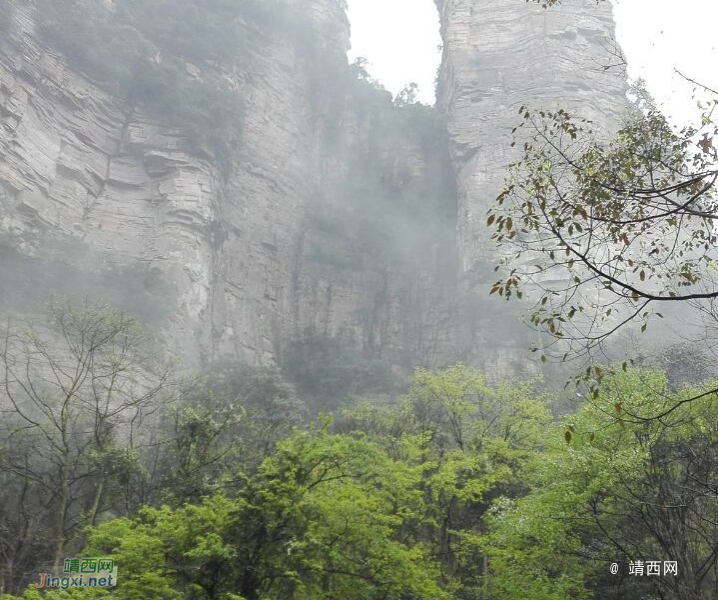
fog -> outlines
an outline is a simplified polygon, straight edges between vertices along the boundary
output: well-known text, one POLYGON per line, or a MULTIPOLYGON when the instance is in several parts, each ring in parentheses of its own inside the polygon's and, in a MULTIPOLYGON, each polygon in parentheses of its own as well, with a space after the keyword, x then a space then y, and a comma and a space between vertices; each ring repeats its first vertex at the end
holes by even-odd
POLYGON ((700 3, 653 7, 589 0, 411 1, 325 0, 0 0, 0 600, 409 600, 590 600, 715 600, 718 583, 716 323, 716 134, 707 13, 692 19, 700 3), (697 81, 672 88, 674 67, 697 81))

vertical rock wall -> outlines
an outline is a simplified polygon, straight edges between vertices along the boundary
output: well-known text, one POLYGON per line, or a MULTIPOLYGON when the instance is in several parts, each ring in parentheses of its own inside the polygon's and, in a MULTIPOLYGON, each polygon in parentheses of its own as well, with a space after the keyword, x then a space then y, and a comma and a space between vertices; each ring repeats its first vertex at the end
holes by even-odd
POLYGON ((518 109, 523 105, 536 109, 554 110, 557 106, 592 120, 607 132, 614 128, 626 105, 624 76, 618 71, 603 68, 615 58, 609 53, 615 44, 612 8, 610 1, 567 0, 547 10, 535 3, 522 0, 436 0, 441 19, 444 53, 438 89, 438 107, 445 115, 458 191, 457 233, 462 275, 463 321, 470 324, 459 342, 469 361, 495 373, 510 372, 526 361, 527 329, 515 326, 521 315, 515 304, 482 301, 493 279, 493 251, 485 224, 487 210, 503 188, 508 165, 518 158, 517 149, 511 147, 513 128, 520 123, 518 109))
MULTIPOLYGON (((240 94, 244 105, 240 147, 235 149, 231 174, 225 180, 210 152, 188 152, 181 128, 174 129, 76 69, 41 35, 33 2, 17 0, 12 24, 0 38, 0 308, 6 314, 37 311, 49 293, 109 300, 131 309, 156 328, 166 345, 191 364, 228 356, 256 365, 278 362, 288 343, 310 331, 331 337, 347 330, 360 347, 380 354, 404 372, 417 364, 437 365, 451 360, 450 323, 455 252, 453 183, 441 131, 430 114, 399 113, 389 95, 352 79, 346 57, 350 29, 341 2, 334 0, 292 0, 307 19, 280 29, 241 23, 249 53, 223 75, 240 94)), ((189 76, 203 77, 196 65, 186 65, 189 76)))
MULTIPOLYGON (((461 358, 497 375, 526 368, 526 334, 519 317, 486 297, 493 252, 484 232, 485 211, 502 187, 519 106, 576 108, 610 129, 624 105, 624 81, 603 68, 614 29, 609 2, 570 0, 550 11, 517 0, 438 0, 445 48, 436 110, 393 106, 390 95, 352 77, 346 58, 350 27, 340 0, 286 0, 307 17, 305 25, 269 30, 250 22, 240 23, 249 53, 221 75, 241 94, 244 108, 240 148, 235 148, 229 177, 222 175, 211 152, 188 151, 181 128, 173 129, 76 69, 40 35, 32 0, 16 0, 12 28, 5 22, 0 40, 0 311, 10 314, 35 310, 50 292, 118 301, 154 326, 167 345, 191 364, 229 356, 255 365, 279 362, 288 344, 310 332, 330 337, 348 333, 358 347, 380 354, 399 371, 407 372, 415 365, 438 366, 461 358)), ((187 65, 188 76, 203 77, 196 65, 187 65)))

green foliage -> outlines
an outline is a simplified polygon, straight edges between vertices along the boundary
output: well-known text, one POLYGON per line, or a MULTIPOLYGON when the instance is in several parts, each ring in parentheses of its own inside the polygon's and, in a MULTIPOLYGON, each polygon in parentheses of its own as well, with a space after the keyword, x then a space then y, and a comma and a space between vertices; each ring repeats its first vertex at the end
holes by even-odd
MULTIPOLYGON (((41 2, 40 21, 48 38, 78 67, 127 98, 130 103, 150 111, 164 120, 167 125, 181 128, 186 133, 192 152, 207 150, 218 160, 224 173, 228 173, 230 159, 239 142, 242 119, 242 100, 222 77, 220 64, 240 60, 245 49, 239 20, 244 14, 244 7, 255 3, 217 1, 201 2, 195 0, 143 2, 128 0, 118 3, 111 9, 104 4, 89 0, 54 0, 41 2), (198 74, 191 74, 189 63, 193 64, 198 74)), ((271 3, 267 2, 255 13, 260 16, 271 3)))
POLYGON ((337 337, 331 337, 309 332, 303 338, 292 343, 286 351, 282 361, 282 370, 286 378, 293 383, 299 393, 315 412, 335 410, 352 398, 363 396, 389 394, 395 391, 397 386, 396 382, 384 363, 376 353, 360 351, 350 331, 342 331, 337 337))
POLYGON ((419 90, 419 85, 413 82, 403 88, 395 97, 394 102, 395 106, 403 107, 417 104, 417 97, 419 90))
POLYGON ((390 409, 364 404, 346 413, 340 425, 343 429, 363 432, 380 441, 391 455, 398 457, 419 474, 419 486, 424 496, 422 528, 431 541, 433 554, 441 557, 442 577, 446 588, 456 591, 458 598, 471 598, 483 588, 485 582, 477 567, 483 560, 480 542, 483 529, 482 520, 493 498, 502 493, 512 495, 520 491, 523 466, 541 444, 544 430, 550 418, 544 398, 536 395, 532 382, 521 384, 506 381, 497 386, 489 386, 481 374, 462 365, 457 365, 437 373, 418 369, 410 390, 397 408, 390 409))
POLYGON ((634 91, 636 106, 628 112, 616 134, 607 142, 588 120, 571 116, 561 108, 554 112, 534 111, 523 105, 519 112, 522 120, 513 131, 522 149, 519 161, 512 166, 506 186, 488 213, 487 226, 493 230, 492 238, 501 247, 500 277, 490 292, 506 299, 520 299, 528 289, 536 302, 530 313, 531 324, 562 343, 551 344, 553 358, 563 361, 580 356, 597 355, 620 332, 646 333, 650 325, 679 320, 684 331, 687 323, 696 323, 700 342, 706 318, 715 319, 717 237, 713 224, 718 198, 715 189, 718 126, 714 121, 715 101, 704 107, 700 125, 676 130, 639 86, 634 91))
POLYGON ((110 591, 102 588, 71 588, 66 590, 58 589, 50 589, 39 591, 32 585, 19 596, 12 596, 8 594, 0 595, 0 600, 102 600, 111 597, 110 591))
POLYGON ((401 598, 408 594, 421 598, 443 598, 434 580, 437 573, 422 545, 407 545, 395 537, 405 521, 417 518, 420 498, 415 489, 415 473, 390 458, 372 442, 347 436, 332 436, 320 431, 300 434, 280 445, 276 456, 268 460, 260 474, 261 506, 275 505, 269 526, 281 525, 292 513, 305 532, 304 539, 295 537, 290 541, 292 570, 309 573, 308 581, 301 581, 298 589, 300 598, 401 598), (286 482, 297 486, 290 497, 285 497, 286 482))
POLYGON ((143 510, 138 519, 119 519, 102 525, 89 533, 89 554, 112 555, 124 576, 113 596, 130 600, 141 594, 144 598, 229 598, 238 593, 250 600, 268 597, 307 599, 337 598, 399 600, 409 596, 428 600, 445 598, 436 582, 437 571, 421 545, 407 545, 396 536, 403 523, 414 517, 420 498, 413 489, 413 474, 368 441, 346 436, 329 435, 324 427, 296 434, 279 444, 276 453, 266 460, 235 499, 214 495, 195 507, 189 505, 174 511, 168 508, 143 510))
MULTIPOLYGON (((715 448, 718 441, 714 397, 682 405, 661 423, 635 418, 695 396, 696 390, 687 389, 670 397, 663 374, 630 370, 607 381, 598 400, 585 405, 577 414, 568 418, 547 436, 548 446, 545 452, 532 458, 527 474, 531 489, 528 495, 513 501, 503 500, 496 503, 490 521, 493 530, 485 545, 490 555, 492 599, 505 600, 523 597, 541 600, 569 600, 617 595, 618 578, 610 576, 609 565, 619 559, 625 565, 630 560, 661 559, 680 561, 685 582, 692 581, 702 572, 715 582, 715 525, 709 525, 718 511, 715 501, 704 502, 702 489, 714 482, 715 448), (681 513, 680 524, 672 521, 681 513)), ((665 579, 649 583, 636 577, 620 583, 624 588, 622 598, 648 597, 650 585, 657 585, 661 597, 681 598, 675 583, 665 579)), ((698 591, 695 598, 711 598, 710 584, 706 580, 704 591, 698 591)))
POLYGON ((365 57, 356 57, 353 62, 349 66, 349 73, 351 80, 361 83, 375 91, 382 92, 385 90, 379 81, 375 79, 371 76, 369 71, 370 63, 365 57))
MULTIPOLYGON (((373 270, 385 272, 385 265, 398 263, 397 272, 415 268, 425 255, 429 265, 438 255, 448 262, 455 257, 455 183, 447 152, 445 128, 439 115, 430 107, 417 103, 394 103, 390 93, 384 90, 369 76, 367 60, 359 58, 347 68, 345 62, 327 60, 321 63, 312 83, 316 127, 324 132, 326 146, 334 153, 343 156, 345 166, 341 179, 318 195, 310 206, 306 226, 309 231, 304 249, 306 258, 314 264, 344 271, 373 270), (354 122, 366 133, 359 139, 347 139, 344 134, 348 122, 354 122), (412 157, 418 149, 435 159, 419 167, 412 157), (442 248, 430 254, 430 250, 437 242, 442 248)), ((405 101, 412 101, 413 88, 409 87, 405 101)), ((443 275, 452 269, 441 269, 443 275)))
POLYGON ((159 63, 144 59, 139 63, 128 91, 129 100, 133 103, 144 107, 166 120, 167 124, 181 127, 186 136, 192 151, 199 152, 205 149, 209 150, 223 173, 228 174, 231 167, 230 159, 238 146, 241 127, 243 106, 240 95, 231 89, 226 82, 205 74, 202 79, 189 78, 185 66, 173 60, 164 60, 159 63))
MULTIPOLYGON (((163 415, 160 442, 132 452, 108 443, 86 457, 91 473, 101 472, 112 495, 133 478, 128 475, 140 463, 150 475, 160 465, 159 491, 146 494, 152 505, 86 529, 86 547, 71 550, 76 555, 114 557, 120 577, 115 590, 25 590, 22 600, 93 600, 108 596, 123 600, 408 600, 577 600, 650 598, 712 600, 718 572, 718 506, 712 493, 718 486, 718 401, 710 386, 672 391, 664 373, 627 369, 616 376, 597 367, 602 392, 586 401, 578 412, 552 424, 547 398, 537 391, 537 381, 502 381, 491 385, 482 374, 460 364, 437 372, 418 369, 406 394, 396 403, 365 401, 344 412, 335 424, 328 416, 307 427, 301 403, 276 370, 217 363, 182 390, 181 400, 163 415), (657 558, 679 561, 681 578, 617 578, 609 574, 610 562, 657 558)), ((74 331, 102 331, 114 321, 100 312, 68 312, 56 323, 74 331)), ((0 523, 6 530, 11 522, 4 503, 0 504, 0 523)), ((76 344, 84 338, 81 333, 69 337, 76 344)))
MULTIPOLYGON (((0 429, 0 552, 6 556, 12 555, 26 569, 59 565, 68 550, 80 539, 82 529, 89 523, 95 523, 101 514, 129 504, 129 483, 140 469, 133 442, 136 423, 166 399, 169 375, 159 359, 150 357, 148 340, 135 320, 127 314, 102 305, 79 306, 67 301, 54 301, 49 304, 45 319, 38 324, 11 324, 4 331, 0 362, 3 373, 0 403, 3 418, 0 429)), ((25 570, 9 568, 3 563, 0 568, 3 585, 14 589, 27 574, 25 570)))
POLYGON ((94 0, 39 0, 38 15, 45 37, 65 54, 72 64, 128 100, 130 104, 151 112, 168 126, 179 128, 184 132, 191 152, 208 152, 226 177, 231 170, 232 160, 239 146, 243 117, 243 101, 239 92, 229 82, 227 74, 236 71, 237 65, 250 60, 254 47, 263 42, 257 40, 257 31, 268 37, 283 36, 306 51, 314 49, 317 37, 314 24, 301 8, 290 5, 284 0, 121 0, 110 5, 94 0))
POLYGON ((81 304, 86 297, 109 303, 134 315, 145 325, 153 329, 168 315, 168 307, 173 305, 176 294, 174 286, 164 280, 159 270, 138 262, 124 265, 98 265, 96 258, 82 244, 69 240, 61 240, 48 237, 36 254, 30 258, 18 252, 10 238, 0 235, 0 279, 4 283, 3 305, 19 314, 42 313, 44 300, 49 296, 69 298, 81 304))
POLYGON ((113 597, 130 600, 141 597, 152 599, 184 598, 183 593, 176 589, 177 582, 187 582, 185 591, 195 592, 189 597, 214 597, 213 588, 227 563, 234 558, 234 550, 221 540, 221 533, 233 523, 232 516, 233 506, 230 501, 219 496, 207 500, 198 506, 188 505, 176 512, 167 507, 143 510, 137 519, 117 519, 102 525, 90 532, 87 555, 105 556, 108 552, 114 559, 122 578, 113 597), (202 596, 198 590, 204 590, 207 595, 202 596))
POLYGON ((289 435, 294 428, 306 423, 307 413, 305 405, 296 397, 293 387, 283 380, 279 371, 275 369, 254 368, 241 364, 225 362, 212 364, 196 379, 185 385, 178 404, 166 409, 163 420, 163 436, 172 442, 164 446, 159 456, 159 486, 165 499, 177 504, 198 500, 235 478, 238 470, 253 472, 266 456, 272 452, 276 443, 289 435))

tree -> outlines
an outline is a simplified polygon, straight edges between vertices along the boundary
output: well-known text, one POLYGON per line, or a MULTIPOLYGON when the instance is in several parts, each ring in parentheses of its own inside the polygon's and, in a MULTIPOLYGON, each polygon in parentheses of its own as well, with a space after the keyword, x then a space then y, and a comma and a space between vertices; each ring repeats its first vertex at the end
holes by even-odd
POLYGON ((86 588, 70 588, 66 590, 58 589, 47 589, 40 592, 32 586, 25 590, 21 596, 0 595, 0 600, 102 600, 111 597, 110 593, 107 589, 103 588, 90 587, 86 588))
POLYGON ((239 143, 243 113, 243 101, 217 68, 219 64, 235 63, 247 54, 239 20, 273 13, 281 4, 265 1, 226 2, 222 0, 202 2, 195 0, 160 0, 149 3, 130 0, 111 6, 91 0, 41 0, 38 4, 37 20, 46 39, 62 51, 73 66, 106 85, 127 104, 128 115, 136 109, 148 110, 165 125, 182 129, 190 151, 210 156, 225 178, 231 173, 231 160, 239 143), (194 64, 201 76, 190 76, 187 64, 194 64), (89 47, 95 49, 90 54, 85 50, 89 47))
POLYGON ((222 362, 212 365, 182 387, 178 403, 167 407, 157 434, 157 443, 152 453, 150 477, 150 489, 146 499, 148 503, 171 500, 175 505, 197 501, 224 486, 233 486, 238 472, 253 473, 267 456, 273 452, 277 442, 286 437, 297 427, 307 423, 307 408, 297 397, 292 386, 284 381, 277 368, 255 368, 241 364, 222 362))
POLYGON ((371 76, 369 71, 370 63, 365 57, 357 57, 349 66, 349 71, 352 77, 357 80, 368 85, 374 89, 383 91, 384 89, 380 82, 371 76))
POLYGON ((403 107, 415 104, 418 102, 417 98, 419 90, 418 83, 412 82, 405 86, 395 97, 394 102, 395 106, 403 107))
POLYGON ((426 542, 442 568, 442 582, 446 589, 454 590, 458 599, 484 598, 486 554, 481 551, 480 542, 485 530, 483 521, 493 499, 502 494, 512 496, 522 491, 521 474, 527 460, 541 443, 543 430, 551 420, 545 399, 536 392, 534 383, 504 382, 496 386, 489 385, 481 374, 460 364, 436 373, 421 369, 416 371, 411 388, 398 407, 393 409, 365 404, 344 414, 341 428, 365 433, 384 446, 391 456, 418 470, 420 476, 418 484, 423 496, 423 518, 413 534, 415 538, 426 542))
POLYGON ((718 507, 715 503, 718 432, 715 419, 716 399, 706 397, 673 413, 669 423, 616 421, 613 416, 616 404, 628 412, 651 412, 660 391, 665 394, 662 405, 678 404, 682 399, 698 395, 698 390, 686 389, 669 394, 663 373, 631 370, 608 379, 601 399, 584 404, 579 413, 566 418, 548 437, 546 452, 534 456, 526 473, 531 492, 521 498, 496 502, 490 522, 492 532, 485 542, 491 565, 491 597, 500 600, 527 598, 539 600, 571 600, 585 598, 611 598, 617 600, 654 597, 669 600, 706 600, 714 598, 718 583, 718 507), (629 561, 661 560, 661 574, 650 577, 629 577, 629 561), (662 569, 664 560, 679 562, 679 577, 664 574, 662 569), (620 563, 620 573, 612 575, 609 569, 612 562, 620 563))
MULTIPOLYGON (((487 216, 502 257, 498 267, 504 274, 490 290, 507 299, 531 295, 536 301, 530 322, 554 339, 543 352, 542 360, 552 357, 564 360, 580 356, 606 361, 606 342, 634 325, 644 333, 652 320, 685 318, 691 309, 699 334, 716 324, 715 302, 717 297, 715 211, 718 206, 714 185, 718 177, 713 139, 718 131, 713 116, 715 101, 706 108, 699 126, 675 131, 653 104, 644 102, 628 114, 614 137, 607 143, 589 121, 571 117, 566 111, 544 112, 521 107, 522 123, 514 130, 523 137, 521 159, 512 166, 510 179, 487 216)), ((600 370, 588 368, 586 379, 600 379, 600 370)))
POLYGON ((411 543, 402 536, 402 526, 417 516, 421 497, 415 489, 415 472, 387 456, 374 442, 352 436, 328 434, 326 423, 308 431, 298 432, 279 444, 275 453, 266 460, 235 497, 216 495, 178 509, 145 509, 136 519, 118 519, 101 525, 90 532, 88 554, 113 555, 124 577, 114 594, 119 598, 191 598, 214 600, 276 598, 300 600, 342 598, 349 600, 401 600, 408 598, 439 600, 448 597, 437 587, 437 569, 421 545, 411 543))
POLYGON ((353 398, 369 395, 391 394, 396 388, 396 383, 392 374, 376 352, 362 350, 357 345, 352 332, 343 329, 336 337, 325 336, 308 330, 303 337, 291 343, 285 352, 282 362, 282 373, 295 387, 314 413, 335 410, 353 398))
POLYGON ((3 480, 2 493, 7 503, 2 510, 3 525, 10 530, 0 538, 0 551, 5 557, 4 577, 10 589, 19 580, 12 565, 19 556, 27 561, 26 569, 44 559, 56 566, 63 560, 69 542, 77 537, 81 526, 94 523, 101 512, 116 506, 116 487, 133 467, 135 450, 139 444, 138 429, 162 401, 170 383, 170 372, 147 356, 148 342, 136 322, 129 316, 100 305, 79 307, 69 303, 52 302, 49 306, 45 326, 9 325, 4 332, 0 349, 0 407, 4 415, 0 437, 0 476, 3 480), (28 555, 28 550, 38 550, 36 537, 40 533, 52 538, 51 554, 28 555))
POLYGON ((367 82, 371 81, 371 77, 368 70, 370 62, 364 57, 357 57, 350 65, 350 70, 353 76, 357 79, 361 81, 367 82))

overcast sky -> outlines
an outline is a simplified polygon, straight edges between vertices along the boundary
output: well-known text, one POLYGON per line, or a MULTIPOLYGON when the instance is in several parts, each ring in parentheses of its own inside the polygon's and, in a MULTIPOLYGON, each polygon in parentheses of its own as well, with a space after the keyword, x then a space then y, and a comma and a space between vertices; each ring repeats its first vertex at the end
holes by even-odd
POLYGON ((433 0, 349 0, 349 17, 352 29, 352 47, 350 59, 359 56, 367 58, 371 64, 370 74, 395 94, 413 81, 419 84, 422 102, 434 103, 434 82, 441 56, 438 48, 442 43, 439 31, 439 17, 433 0))
MULTIPOLYGON (((684 119, 693 112, 694 103, 690 98, 692 88, 673 72, 676 68, 711 87, 718 88, 718 56, 715 29, 718 18, 718 0, 615 0, 614 5, 618 39, 629 62, 629 72, 632 77, 644 76, 653 93, 675 119, 684 119)), ((433 102, 434 79, 441 58, 437 48, 441 43, 437 14, 433 0, 349 0, 349 14, 352 25, 352 50, 349 57, 364 56, 371 62, 370 73, 394 94, 411 82, 419 83, 422 101, 433 102)))

